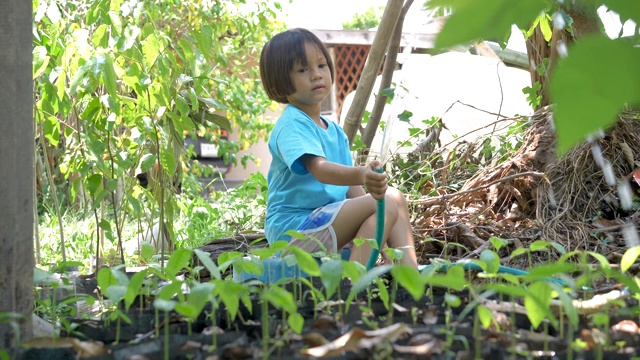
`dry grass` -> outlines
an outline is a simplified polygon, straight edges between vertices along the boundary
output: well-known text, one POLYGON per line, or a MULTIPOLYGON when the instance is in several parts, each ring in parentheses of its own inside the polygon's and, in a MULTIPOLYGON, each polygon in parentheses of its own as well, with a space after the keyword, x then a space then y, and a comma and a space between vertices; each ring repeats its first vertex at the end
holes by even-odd
MULTIPOLYGON (((555 141, 551 121, 551 112, 547 107, 533 115, 522 146, 508 160, 493 166, 487 165, 467 179, 458 191, 448 191, 446 186, 437 187, 438 196, 426 197, 412 202, 416 216, 414 226, 419 239, 424 239, 416 247, 422 264, 434 257, 442 257, 454 260, 476 256, 482 249, 490 247, 487 241, 493 236, 508 240, 509 246, 501 254, 504 263, 516 264, 519 260, 508 258, 509 249, 528 246, 532 241, 541 239, 561 244, 568 250, 590 250, 603 254, 613 260, 619 257, 627 246, 622 231, 632 225, 634 232, 639 220, 638 211, 623 210, 618 195, 618 185, 608 186, 602 169, 594 160, 591 147, 597 144, 602 150, 603 158, 610 162, 617 183, 629 183, 637 203, 637 184, 629 181, 631 172, 640 167, 640 160, 633 157, 640 152, 640 112, 624 112, 611 130, 601 139, 593 143, 585 143, 576 147, 563 157, 557 158, 554 154, 555 141)), ((465 170, 448 169, 448 178, 465 170)), ((547 261, 550 257, 545 253, 539 261, 547 261)))

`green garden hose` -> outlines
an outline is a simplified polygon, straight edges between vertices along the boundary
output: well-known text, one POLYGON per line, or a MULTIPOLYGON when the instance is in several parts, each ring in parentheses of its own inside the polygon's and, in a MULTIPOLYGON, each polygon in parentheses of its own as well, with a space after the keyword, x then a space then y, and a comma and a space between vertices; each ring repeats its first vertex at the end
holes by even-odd
MULTIPOLYGON (((377 261, 382 245, 384 231, 385 213, 385 201, 384 197, 377 201, 376 220, 375 239, 378 247, 373 249, 368 260, 366 266, 367 271, 374 267, 377 261)), ((382 173, 383 171, 381 166, 380 168, 374 169, 377 172, 382 173)))

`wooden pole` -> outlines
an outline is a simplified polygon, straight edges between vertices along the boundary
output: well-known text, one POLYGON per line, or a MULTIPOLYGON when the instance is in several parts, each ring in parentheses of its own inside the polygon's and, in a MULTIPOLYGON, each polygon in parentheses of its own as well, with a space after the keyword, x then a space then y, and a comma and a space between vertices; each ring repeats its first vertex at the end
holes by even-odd
POLYGON ((403 6, 403 0, 388 0, 380 24, 376 33, 360 79, 355 93, 353 102, 347 113, 343 127, 346 134, 351 145, 360 126, 364 111, 380 68, 390 40, 395 28, 403 6))

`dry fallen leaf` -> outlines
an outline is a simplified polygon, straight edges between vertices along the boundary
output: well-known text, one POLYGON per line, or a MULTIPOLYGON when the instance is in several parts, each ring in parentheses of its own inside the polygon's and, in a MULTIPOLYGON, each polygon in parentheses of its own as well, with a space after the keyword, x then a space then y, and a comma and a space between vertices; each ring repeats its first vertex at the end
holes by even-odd
POLYGON ((382 329, 368 331, 364 331, 359 328, 355 328, 333 341, 327 344, 303 350, 300 352, 304 355, 317 358, 336 356, 344 352, 356 350, 360 348, 365 348, 381 342, 384 340, 393 342, 401 336, 411 333, 409 326, 403 323, 398 323, 382 329), (365 343, 364 339, 368 340, 365 343))
POLYGON ((438 339, 434 339, 424 344, 411 346, 411 345, 407 346, 401 345, 393 345, 394 350, 400 353, 406 354, 427 355, 436 354, 441 353, 442 349, 441 347, 441 343, 438 339))
POLYGON ((640 333, 640 329, 638 325, 633 321, 631 320, 623 320, 618 323, 611 326, 612 330, 615 331, 624 332, 634 334, 640 333))
POLYGON ((422 318, 423 323, 426 325, 433 325, 437 324, 438 320, 437 310, 435 307, 431 306, 429 308, 424 311, 422 318))
POLYGON ((316 332, 309 332, 311 333, 304 334, 302 337, 302 341, 310 347, 316 347, 324 345, 329 343, 329 341, 322 335, 316 332))
POLYGON ((311 328, 315 329, 324 330, 337 330, 338 328, 335 318, 331 316, 327 315, 321 315, 311 324, 311 328))
POLYGON ((212 327, 207 327, 203 329, 202 334, 205 335, 220 335, 224 334, 224 330, 217 326, 210 326, 212 327))
POLYGON ((101 341, 82 341, 78 339, 65 337, 61 338, 33 338, 24 344, 33 348, 73 348, 77 353, 79 358, 87 358, 108 353, 108 350, 101 341))

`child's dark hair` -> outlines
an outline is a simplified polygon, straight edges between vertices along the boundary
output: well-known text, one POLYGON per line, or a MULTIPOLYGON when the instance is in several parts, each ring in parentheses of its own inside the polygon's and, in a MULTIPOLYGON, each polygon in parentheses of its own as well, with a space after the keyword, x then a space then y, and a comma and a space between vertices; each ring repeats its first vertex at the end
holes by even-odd
POLYGON ((291 81, 290 72, 297 60, 304 66, 307 66, 306 56, 304 47, 306 42, 311 43, 316 46, 321 50, 326 59, 331 72, 332 82, 334 78, 334 65, 328 50, 317 36, 308 30, 300 28, 295 28, 278 34, 266 43, 262 50, 260 58, 260 74, 263 86, 270 99, 284 104, 288 103, 287 97, 296 91, 291 81))

